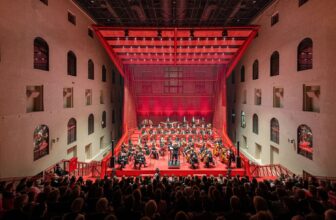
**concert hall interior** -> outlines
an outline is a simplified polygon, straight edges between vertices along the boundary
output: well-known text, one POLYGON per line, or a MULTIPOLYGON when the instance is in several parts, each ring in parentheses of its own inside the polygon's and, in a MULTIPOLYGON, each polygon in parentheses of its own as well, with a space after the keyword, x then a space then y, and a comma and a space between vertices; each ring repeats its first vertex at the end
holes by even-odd
POLYGON ((107 178, 150 177, 158 174, 170 177, 238 177, 255 178, 259 181, 286 177, 326 179, 335 181, 336 171, 335 149, 336 101, 334 87, 336 80, 335 66, 336 36, 336 0, 102 0, 0 0, 0 11, 0 182, 18 181, 25 177, 45 179, 68 175, 87 180, 95 180, 107 178))

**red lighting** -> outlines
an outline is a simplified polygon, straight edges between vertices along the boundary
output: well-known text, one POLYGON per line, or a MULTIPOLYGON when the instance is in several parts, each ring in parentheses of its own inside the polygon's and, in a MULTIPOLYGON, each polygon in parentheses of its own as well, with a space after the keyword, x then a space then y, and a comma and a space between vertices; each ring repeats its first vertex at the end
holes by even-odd
POLYGON ((157 56, 158 52, 163 62, 169 62, 173 60, 176 65, 176 63, 190 65, 195 64, 197 58, 201 58, 196 63, 207 65, 210 63, 217 65, 227 64, 231 63, 244 43, 257 31, 257 27, 253 26, 243 27, 225 27, 225 36, 223 36, 223 27, 217 28, 163 28, 159 30, 152 28, 136 28, 104 27, 94 26, 96 33, 100 35, 105 44, 109 45, 108 49, 116 56, 120 63, 128 65, 135 64, 156 64, 156 60, 152 58, 153 55, 157 56), (149 59, 133 59, 137 54, 133 53, 134 48, 144 57, 149 59), (195 59, 185 59, 192 55, 196 56, 195 59), (132 61, 129 57, 133 57, 132 61))

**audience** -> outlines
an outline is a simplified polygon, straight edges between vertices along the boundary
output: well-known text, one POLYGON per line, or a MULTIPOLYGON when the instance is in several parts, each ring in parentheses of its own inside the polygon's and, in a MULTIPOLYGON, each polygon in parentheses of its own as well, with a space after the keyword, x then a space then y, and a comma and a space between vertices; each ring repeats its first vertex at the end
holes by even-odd
POLYGON ((61 219, 92 219, 113 220, 120 219, 163 220, 167 219, 184 220, 196 220, 200 219, 215 220, 307 220, 311 219, 322 220, 336 220, 336 211, 328 196, 328 192, 336 190, 331 182, 318 182, 314 180, 305 180, 296 176, 283 178, 273 181, 258 181, 254 179, 250 180, 246 177, 212 177, 199 177, 195 176, 177 177, 172 176, 138 177, 129 177, 97 179, 95 181, 72 177, 63 176, 55 176, 49 180, 43 181, 35 181, 24 178, 16 184, 0 182, 0 219, 50 219, 54 220, 61 219))

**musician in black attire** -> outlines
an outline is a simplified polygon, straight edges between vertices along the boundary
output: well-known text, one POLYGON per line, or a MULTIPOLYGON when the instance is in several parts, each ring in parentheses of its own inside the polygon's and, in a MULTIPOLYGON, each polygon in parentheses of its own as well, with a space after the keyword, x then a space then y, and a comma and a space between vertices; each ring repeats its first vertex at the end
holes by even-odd
POLYGON ((196 167, 196 163, 198 167, 199 162, 198 161, 198 157, 195 151, 192 150, 190 157, 190 163, 193 169, 197 168, 196 167))
POLYGON ((231 165, 232 161, 235 161, 235 156, 233 151, 231 150, 233 149, 229 149, 228 154, 229 154, 228 157, 228 168, 231 168, 231 165))
POLYGON ((171 161, 172 159, 172 164, 175 163, 173 164, 177 164, 178 158, 179 148, 177 144, 174 144, 172 148, 172 157, 171 161))
POLYGON ((122 152, 119 153, 118 159, 117 161, 119 165, 120 163, 120 169, 124 168, 127 163, 128 160, 127 155, 126 153, 122 151, 122 152))
POLYGON ((162 137, 160 140, 160 145, 159 154, 162 156, 164 156, 165 149, 164 148, 164 141, 162 137))
POLYGON ((145 168, 146 166, 146 159, 142 151, 139 151, 136 155, 134 163, 134 168, 136 168, 136 167, 139 163, 139 169, 141 169, 141 167, 143 164, 145 168))
POLYGON ((155 160, 156 159, 159 159, 159 155, 156 148, 154 144, 153 143, 151 150, 150 156, 153 156, 155 160))
POLYGON ((205 162, 205 167, 209 168, 210 167, 210 163, 214 164, 213 155, 212 157, 212 152, 208 149, 206 149, 205 152, 205 160, 204 158, 205 162))

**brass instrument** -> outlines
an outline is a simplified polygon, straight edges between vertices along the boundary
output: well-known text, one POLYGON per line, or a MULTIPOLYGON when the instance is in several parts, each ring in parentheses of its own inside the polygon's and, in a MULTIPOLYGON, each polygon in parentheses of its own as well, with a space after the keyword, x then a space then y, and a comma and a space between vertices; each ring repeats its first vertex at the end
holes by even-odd
POLYGON ((217 156, 215 157, 219 156, 219 152, 220 154, 219 150, 220 152, 219 144, 217 143, 214 148, 213 152, 214 156, 217 156))
POLYGON ((220 161, 225 164, 227 164, 228 159, 227 156, 227 152, 226 148, 222 147, 224 148, 221 148, 220 161))

